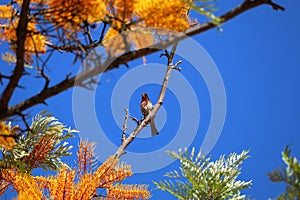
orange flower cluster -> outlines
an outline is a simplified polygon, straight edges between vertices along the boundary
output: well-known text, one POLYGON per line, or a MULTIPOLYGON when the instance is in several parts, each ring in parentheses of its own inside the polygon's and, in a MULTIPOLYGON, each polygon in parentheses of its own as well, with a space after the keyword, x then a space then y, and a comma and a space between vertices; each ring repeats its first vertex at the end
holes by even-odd
POLYGON ((27 174, 24 174, 20 172, 16 172, 12 170, 2 170, 1 173, 2 177, 1 178, 5 180, 9 183, 13 185, 14 187, 18 192, 18 199, 21 200, 31 200, 42 199, 42 192, 39 188, 38 185, 33 177, 27 174))
POLYGON ((149 28, 163 28, 175 31, 183 31, 187 29, 191 26, 191 21, 188 16, 189 9, 188 4, 189 0, 133 0, 117 0, 113 2, 113 11, 111 15, 112 20, 110 29, 107 31, 103 44, 109 54, 113 56, 116 56, 129 50, 147 47, 155 43, 155 33, 151 32, 149 28))
POLYGON ((147 190, 148 186, 146 185, 137 185, 121 184, 117 184, 111 187, 110 188, 107 193, 107 197, 113 199, 147 199, 151 196, 149 191, 147 190))
POLYGON ((79 199, 88 200, 92 198, 96 191, 98 187, 98 185, 96 177, 91 174, 86 174, 82 176, 80 180, 77 184, 76 191, 74 197, 74 199, 79 199))
POLYGON ((90 23, 101 22, 104 18, 107 11, 105 2, 102 0, 88 0, 90 1, 84 0, 47 0, 47 4, 49 8, 46 13, 46 19, 57 26, 64 28, 65 30, 76 31, 80 30, 81 25, 85 22, 90 23))
POLYGON ((118 160, 113 157, 109 157, 94 173, 85 174, 79 178, 79 182, 77 183, 74 182, 75 176, 75 170, 68 170, 67 168, 63 168, 58 175, 54 177, 50 177, 46 179, 42 177, 35 178, 41 187, 49 188, 50 194, 55 199, 68 199, 72 200, 81 199, 88 200, 92 198, 98 188, 111 188, 114 183, 121 181, 132 174, 130 166, 126 165, 121 165, 121 167, 118 167, 118 160))
POLYGON ((116 14, 113 10, 114 16, 115 17, 116 17, 121 20, 129 22, 133 19, 133 15, 134 7, 135 3, 139 1, 137 0, 114 0, 116 1, 112 1, 116 10, 116 14))
POLYGON ((15 14, 15 12, 12 6, 8 5, 0 5, 0 19, 10 19, 13 14, 15 14))
MULTIPOLYGON (((31 8, 39 14, 30 16, 30 21, 28 25, 25 43, 25 59, 28 64, 33 63, 31 55, 46 52, 46 34, 37 29, 36 23, 40 23, 41 27, 48 27, 55 26, 61 40, 70 40, 70 43, 81 40, 77 34, 86 31, 86 25, 103 23, 104 21, 110 25, 110 29, 106 32, 103 45, 107 49, 109 54, 115 56, 125 51, 152 45, 155 39, 154 35, 142 33, 141 29, 146 28, 164 28, 176 31, 183 31, 187 29, 191 26, 191 22, 188 16, 189 6, 192 0, 88 0, 31 0, 31 8), (127 31, 134 31, 127 36, 125 41, 123 36, 118 36, 118 34, 127 31), (58 30, 63 30, 62 34, 58 30)), ((16 35, 16 30, 18 23, 18 16, 15 11, 20 8, 15 8, 11 5, 7 6, 0 5, 0 20, 2 22, 0 33, 0 39, 6 42, 10 42, 10 47, 14 52, 16 49, 15 45, 17 40, 16 35)), ((23 0, 17 0, 15 6, 20 7, 23 0)))
POLYGON ((15 144, 15 139, 16 133, 19 129, 18 125, 12 128, 11 128, 10 124, 6 125, 4 122, 0 122, 0 147, 2 147, 9 151, 13 149, 16 143, 15 144))
POLYGON ((119 182, 130 176, 134 175, 133 174, 131 170, 131 166, 129 165, 122 164, 118 164, 118 159, 116 159, 112 156, 111 156, 102 164, 94 174, 97 177, 98 181, 99 187, 103 188, 107 188, 111 187, 114 183, 119 182))
MULTIPOLYGON (((189 8, 185 0, 114 0, 111 19, 112 18, 122 24, 125 24, 125 26, 134 25, 134 29, 144 27, 148 27, 165 28, 177 31, 181 31, 186 30, 189 26, 189 21, 187 13, 189 8)), ((129 27, 124 27, 123 26, 117 28, 122 28, 122 31, 133 29, 129 27)), ((113 20, 113 24, 112 28, 116 29, 113 20)))
POLYGON ((54 135, 46 135, 41 138, 38 143, 34 146, 32 152, 31 150, 30 154, 25 157, 26 162, 31 168, 35 168, 40 167, 40 166, 49 153, 54 149, 56 140, 56 135, 52 134, 54 135))
POLYGON ((59 174, 55 177, 51 178, 49 178, 48 182, 48 186, 50 193, 51 196, 55 199, 74 199, 74 182, 75 174, 75 170, 68 170, 66 167, 61 169, 59 174))
POLYGON ((164 28, 173 30, 178 31, 183 31, 189 28, 189 23, 187 18, 182 14, 187 10, 187 6, 184 0, 144 0, 142 1, 138 1, 134 6, 134 12, 139 18, 143 20, 142 23, 144 26, 149 27, 164 28))
MULTIPOLYGON (((44 4, 48 2, 48 0, 30 0, 30 3, 35 4, 44 4)), ((20 6, 23 2, 23 0, 16 0, 16 1, 20 6)))
POLYGON ((18 173, 15 175, 15 179, 13 184, 15 188, 18 192, 18 199, 21 200, 32 200, 41 199, 42 195, 42 193, 38 188, 37 184, 33 178, 29 175, 18 173))
MULTIPOLYGON (((29 22, 27 28, 27 32, 25 42, 25 59, 27 63, 32 63, 33 61, 31 57, 31 54, 40 53, 45 53, 46 51, 46 47, 45 43, 47 38, 40 33, 39 33, 36 28, 36 24, 32 22, 29 22)), ((11 22, 4 25, 4 26, 0 32, 0 39, 3 41, 10 42, 10 46, 13 51, 17 50, 15 46, 17 39, 16 31, 18 23, 18 20, 15 20, 11 22)))
MULTIPOLYGON (((131 167, 129 165, 119 164, 119 160, 115 157, 111 156, 94 172, 86 173, 79 173, 78 181, 76 181, 76 170, 71 170, 66 167, 62 167, 56 176, 44 177, 38 176, 34 177, 24 173, 19 172, 15 170, 1 170, 2 175, 0 179, 0 193, 5 191, 10 183, 18 192, 18 199, 22 200, 25 199, 42 199, 45 189, 49 190, 50 197, 57 200, 65 199, 70 200, 75 200, 79 199, 86 200, 92 199, 98 188, 106 188, 109 195, 107 198, 114 197, 118 197, 118 199, 139 198, 145 199, 150 197, 150 193, 145 185, 113 185, 132 175, 131 167)), ((81 142, 79 146, 81 150, 79 150, 78 155, 85 154, 83 150, 85 149, 91 153, 91 157, 94 157, 93 147, 93 143, 85 142, 81 142)), ((81 160, 86 158, 81 156, 81 160)), ((42 138, 41 141, 45 141, 42 138)), ((79 168, 78 170, 83 170, 79 168)))
POLYGON ((103 41, 103 45, 108 53, 113 56, 117 56, 121 54, 122 53, 129 51, 133 47, 134 49, 138 49, 147 47, 151 46, 154 42, 155 41, 154 36, 152 31, 145 29, 141 28, 138 30, 126 31, 128 32, 120 33, 111 27, 107 32, 106 36, 104 37, 107 38, 103 41))

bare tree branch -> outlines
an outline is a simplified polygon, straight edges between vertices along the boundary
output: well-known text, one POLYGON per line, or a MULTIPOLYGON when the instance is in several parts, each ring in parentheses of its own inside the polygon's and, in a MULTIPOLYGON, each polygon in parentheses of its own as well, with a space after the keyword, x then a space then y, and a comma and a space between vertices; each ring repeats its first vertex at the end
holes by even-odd
POLYGON ((128 117, 128 108, 123 109, 125 110, 125 117, 123 125, 122 137, 121 138, 122 144, 126 139, 126 133, 127 129, 128 117))
POLYGON ((30 130, 30 126, 27 121, 26 116, 26 114, 20 113, 17 114, 21 117, 24 124, 26 128, 25 131, 29 131, 30 130))
POLYGON ((0 84, 3 85, 3 79, 10 79, 10 76, 2 75, 0 72, 0 84))
POLYGON ((69 88, 74 86, 75 81, 75 77, 74 77, 70 79, 67 78, 61 82, 60 83, 48 88, 44 89, 39 93, 24 101, 19 103, 14 106, 9 107, 7 111, 5 112, 1 112, 0 115, 0 119, 6 119, 6 118, 11 116, 16 115, 22 111, 23 111, 33 106, 38 104, 45 103, 45 100, 62 92, 68 89, 69 88))
MULTIPOLYGON (((85 80, 87 80, 101 73, 117 68, 122 64, 125 64, 136 59, 159 51, 175 44, 189 36, 191 36, 205 32, 217 26, 217 25, 211 22, 208 22, 198 26, 191 28, 183 33, 183 34, 147 48, 127 52, 115 59, 107 59, 104 63, 100 63, 97 67, 87 70, 73 77, 64 79, 59 83, 49 88, 45 88, 39 93, 13 106, 7 108, 9 97, 3 93, 0 103, 0 120, 2 120, 12 116, 38 104, 43 103, 49 98, 70 88, 76 86, 82 86, 85 80), (105 68, 102 66, 108 66, 105 68)), ((284 8, 274 3, 270 0, 245 0, 243 3, 226 13, 220 16, 222 23, 224 23, 245 12, 258 6, 266 4, 272 6, 273 9, 278 10, 284 10, 284 8)), ((100 43, 94 43, 87 46, 80 45, 78 46, 60 47, 50 44, 46 44, 61 51, 87 50, 88 49, 97 47, 100 43)), ((12 94, 21 76, 13 74, 18 77, 16 78, 11 77, 10 85, 14 82, 14 86, 7 86, 6 91, 12 94)), ((21 56, 21 61, 18 60, 15 71, 23 71, 24 61, 24 57, 21 56)), ((26 3, 28 0, 24 0, 26 3)), ((23 52, 24 54, 24 47, 23 52)))
POLYGON ((23 74, 24 68, 24 64, 25 60, 24 58, 25 48, 24 50, 27 29, 28 19, 28 15, 30 0, 24 0, 22 4, 22 8, 19 21, 16 32, 17 37, 16 46, 16 54, 17 60, 15 68, 13 74, 10 78, 10 80, 7 86, 3 92, 1 96, 0 103, 0 112, 5 112, 8 108, 8 104, 16 87, 18 86, 18 83, 23 74))
POLYGON ((118 158, 124 154, 127 147, 135 138, 140 132, 150 121, 153 116, 155 116, 162 104, 164 99, 167 88, 167 87, 171 73, 172 70, 177 68, 178 64, 182 63, 181 62, 181 61, 178 62, 174 65, 172 64, 174 57, 177 45, 176 43, 172 48, 171 52, 168 57, 168 64, 166 74, 165 74, 160 93, 158 100, 154 108, 148 116, 139 124, 136 127, 127 138, 124 139, 124 141, 122 137, 122 143, 114 155, 116 159, 117 158, 118 158))

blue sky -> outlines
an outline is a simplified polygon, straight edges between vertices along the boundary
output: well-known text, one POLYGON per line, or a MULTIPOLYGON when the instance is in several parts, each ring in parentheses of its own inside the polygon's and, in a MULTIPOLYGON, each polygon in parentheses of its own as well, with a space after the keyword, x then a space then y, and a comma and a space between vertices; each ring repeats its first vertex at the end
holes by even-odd
MULTIPOLYGON (((217 158, 222 154, 228 154, 232 152, 240 152, 245 149, 250 149, 250 158, 246 160, 242 166, 242 173, 239 178, 243 180, 253 180, 253 187, 242 192, 254 198, 259 199, 275 197, 284 190, 284 185, 270 182, 266 174, 282 165, 280 153, 286 145, 291 144, 292 154, 300 157, 300 94, 300 71, 298 62, 300 41, 299 9, 300 1, 274 1, 285 7, 285 12, 274 11, 268 6, 262 6, 245 13, 222 25, 223 33, 219 32, 215 29, 193 37, 206 51, 214 62, 224 85, 226 97, 226 116, 223 129, 217 143, 209 153, 213 158, 217 158)), ((155 189, 152 180, 161 180, 165 172, 178 168, 177 162, 165 166, 161 169, 154 171, 150 169, 154 162, 164 165, 168 162, 164 156, 157 157, 157 161, 147 160, 147 152, 160 151, 166 146, 173 143, 176 135, 181 134, 185 138, 194 138, 190 143, 182 140, 182 147, 187 146, 200 148, 211 121, 212 109, 211 93, 205 80, 205 76, 197 71, 183 56, 176 56, 175 61, 180 59, 183 61, 181 73, 174 71, 171 77, 175 83, 174 88, 167 91, 166 98, 163 107, 156 117, 157 126, 161 128, 160 135, 152 138, 148 137, 150 131, 147 127, 136 140, 129 146, 128 151, 140 154, 144 153, 145 160, 133 160, 125 155, 123 159, 133 166, 133 170, 148 167, 148 172, 137 173, 125 181, 129 183, 141 183, 150 184, 150 189, 155 189), (193 97, 183 85, 176 86, 176 82, 180 80, 180 77, 185 77, 185 82, 189 83, 195 94, 200 112, 191 110, 190 115, 184 115, 184 109, 194 109, 186 103, 187 98, 193 97), (182 121, 188 125, 180 134, 178 130, 182 121), (195 124, 198 126, 196 131, 192 128, 195 124)), ((147 57, 147 66, 142 66, 142 59, 129 63, 129 70, 123 66, 119 69, 108 72, 100 78, 101 83, 94 92, 95 98, 95 105, 73 103, 78 107, 84 109, 90 107, 94 109, 103 133, 100 133, 90 125, 88 119, 85 127, 80 130, 80 136, 95 140, 98 144, 97 152, 104 157, 112 151, 100 139, 99 134, 104 134, 114 145, 119 146, 121 132, 120 125, 124 116, 123 108, 128 107, 132 116, 141 117, 139 109, 140 95, 144 92, 148 93, 152 101, 156 101, 160 89, 159 82, 162 78, 159 70, 147 75, 147 70, 156 70, 161 68, 161 74, 166 70, 162 65, 157 67, 157 63, 164 65, 167 61, 156 54, 147 57), (148 80, 153 78, 153 82, 145 83, 139 81, 148 80), (126 79, 131 73, 140 75, 126 79), (142 69, 146 74, 135 70, 142 69), (123 99, 124 95, 129 99, 123 99), (123 78, 124 82, 119 82, 123 78)), ((67 91, 48 100, 48 106, 38 106, 30 113, 35 113, 46 108, 67 125, 77 128, 72 107, 72 90, 67 91)), ((50 64, 54 68, 47 73, 55 76, 54 82, 66 75, 60 71, 67 71, 71 69, 68 58, 58 55, 50 64)), ((14 97, 14 102, 37 91, 35 84, 28 78, 24 78, 22 83, 31 83, 25 91, 20 90, 14 97)), ((218 13, 223 13, 238 4, 236 1, 217 1, 218 13)), ((165 192, 153 190, 153 199, 176 199, 165 192)), ((76 137, 71 143, 76 147, 80 137, 76 137)), ((74 156, 66 161, 73 165, 74 156)), ((128 131, 135 125, 130 122, 128 131)), ((191 49, 190 54, 198 52, 191 49)), ((3 52, 5 46, 1 46, 1 52, 3 52)), ((1 60, 1 65, 6 65, 1 60)))

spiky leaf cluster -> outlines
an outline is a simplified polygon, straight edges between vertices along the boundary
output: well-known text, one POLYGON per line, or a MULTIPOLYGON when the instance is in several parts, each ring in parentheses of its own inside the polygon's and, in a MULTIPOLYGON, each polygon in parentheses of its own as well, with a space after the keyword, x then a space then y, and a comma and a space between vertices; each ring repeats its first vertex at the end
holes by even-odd
POLYGON ((153 183, 157 186, 157 188, 171 193, 179 199, 236 199, 245 199, 245 195, 241 195, 240 190, 250 187, 252 181, 245 181, 237 180, 238 176, 241 172, 240 166, 245 159, 248 158, 248 151, 244 151, 240 154, 233 153, 226 157, 223 155, 217 160, 213 162, 210 157, 208 157, 200 151, 196 156, 194 147, 189 154, 187 147, 184 150, 180 149, 178 153, 173 151, 169 151, 168 154, 180 161, 180 171, 172 171, 165 174, 166 177, 171 179, 153 183))
POLYGON ((274 182, 283 182, 287 183, 286 189, 287 190, 275 199, 280 200, 298 200, 300 196, 300 166, 299 162, 297 158, 290 155, 291 151, 287 145, 282 153, 282 159, 287 167, 284 167, 274 170, 270 173, 268 173, 269 179, 274 182))
POLYGON ((4 156, 0 161, 0 167, 6 169, 16 168, 23 172, 30 173, 32 169, 40 167, 46 170, 52 170, 56 171, 65 164, 60 160, 64 156, 68 156, 72 153, 69 151, 73 148, 66 140, 73 137, 76 131, 66 127, 65 125, 56 118, 45 112, 36 115, 33 119, 30 128, 26 133, 19 137, 13 149, 10 151, 3 152, 4 156))
POLYGON ((132 175, 131 166, 119 161, 118 157, 111 156, 97 168, 93 171, 91 164, 93 164, 94 152, 95 143, 86 142, 81 141, 79 145, 78 158, 78 167, 72 169, 65 166, 61 167, 56 175, 47 177, 41 176, 33 176, 15 169, 7 169, 1 170, 0 187, 0 197, 11 185, 18 193, 18 199, 53 199, 58 200, 63 199, 76 200, 80 199, 85 200, 91 199, 97 196, 101 196, 101 199, 147 199, 151 196, 147 185, 139 184, 120 184, 121 181, 132 175), (107 197, 96 193, 98 189, 106 190, 107 197), (81 172, 76 174, 76 170, 81 172))

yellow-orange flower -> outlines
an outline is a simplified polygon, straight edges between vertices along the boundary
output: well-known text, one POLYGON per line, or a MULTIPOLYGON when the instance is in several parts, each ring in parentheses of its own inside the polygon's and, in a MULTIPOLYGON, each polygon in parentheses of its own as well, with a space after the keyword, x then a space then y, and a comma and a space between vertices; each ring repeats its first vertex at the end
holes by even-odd
POLYGON ((15 133, 17 129, 18 131, 18 127, 16 126, 12 128, 11 128, 10 124, 6 125, 4 122, 0 122, 0 147, 2 147, 8 150, 12 150, 14 147, 16 143, 15 140, 15 133))
POLYGON ((116 17, 122 20, 132 20, 133 18, 134 4, 138 2, 140 0, 115 0, 113 3, 116 10, 116 13, 114 13, 115 17, 116 17))
POLYGON ((14 186, 18 192, 18 199, 23 200, 30 200, 41 199, 42 197, 42 193, 40 189, 38 188, 37 184, 33 178, 32 176, 25 174, 17 173, 15 177, 14 186))
POLYGON ((144 29, 142 28, 134 30, 130 30, 122 33, 122 34, 112 28, 110 28, 107 32, 105 39, 102 44, 106 49, 106 50, 111 56, 115 56, 115 57, 129 50, 143 48, 151 46, 154 42, 154 33, 150 30, 144 29))
POLYGON ((8 182, 13 185, 13 187, 17 190, 18 194, 18 199, 23 200, 30 200, 41 199, 42 197, 42 193, 36 182, 33 177, 27 174, 21 173, 22 172, 17 172, 13 170, 2 170, 1 172, 2 178, 8 182))
MULTIPOLYGON (((27 28, 27 32, 25 42, 25 59, 27 63, 31 63, 33 62, 31 56, 31 54, 40 53, 45 53, 46 51, 46 47, 45 43, 46 41, 46 37, 39 32, 38 32, 36 28, 36 24, 32 22, 29 22, 27 28)), ((10 42, 11 49, 15 51, 15 46, 14 46, 17 40, 16 30, 18 24, 18 20, 14 20, 13 22, 6 24, 0 33, 0 39, 3 41, 10 42)))
POLYGON ((132 1, 126 0, 114 0, 112 9, 112 18, 111 27, 107 32, 104 39, 103 44, 109 54, 113 56, 117 56, 129 50, 143 48, 153 45, 155 41, 155 32, 143 28, 164 28, 176 31, 183 31, 189 28, 191 24, 191 22, 188 16, 188 5, 185 0, 136 0, 132 1))
POLYGON ((102 43, 108 53, 109 54, 113 56, 117 56, 122 53, 125 52, 125 45, 124 41, 127 40, 127 44, 131 43, 130 42, 126 36, 126 34, 123 35, 118 32, 118 31, 111 27, 107 32, 104 39, 102 43))
MULTIPOLYGON (((30 0, 30 3, 37 4, 44 4, 48 2, 50 0, 30 0)), ((23 2, 23 0, 17 0, 15 1, 19 4, 22 4, 23 2)))
POLYGON ((55 199, 73 199, 74 191, 74 186, 75 170, 69 170, 65 167, 61 169, 59 173, 56 177, 50 178, 48 180, 48 186, 50 191, 50 195, 55 199))
POLYGON ((10 19, 15 12, 12 6, 6 5, 0 5, 0 18, 5 19, 10 19))
POLYGON ((108 189, 107 194, 107 198, 116 199, 147 199, 151 196, 149 191, 147 190, 148 186, 146 185, 138 185, 120 184, 116 184, 108 189))
POLYGON ((188 20, 183 13, 187 8, 186 3, 182 0, 144 0, 140 1, 134 5, 134 12, 138 17, 142 19, 146 27, 152 27, 165 28, 177 31, 183 31, 190 27, 189 26, 188 20))
POLYGON ((48 0, 48 5, 49 7, 47 15, 46 13, 46 18, 57 26, 59 26, 67 30, 76 31, 80 29, 80 25, 85 22, 88 23, 93 23, 101 21, 104 17, 106 13, 106 4, 101 0, 48 0))

